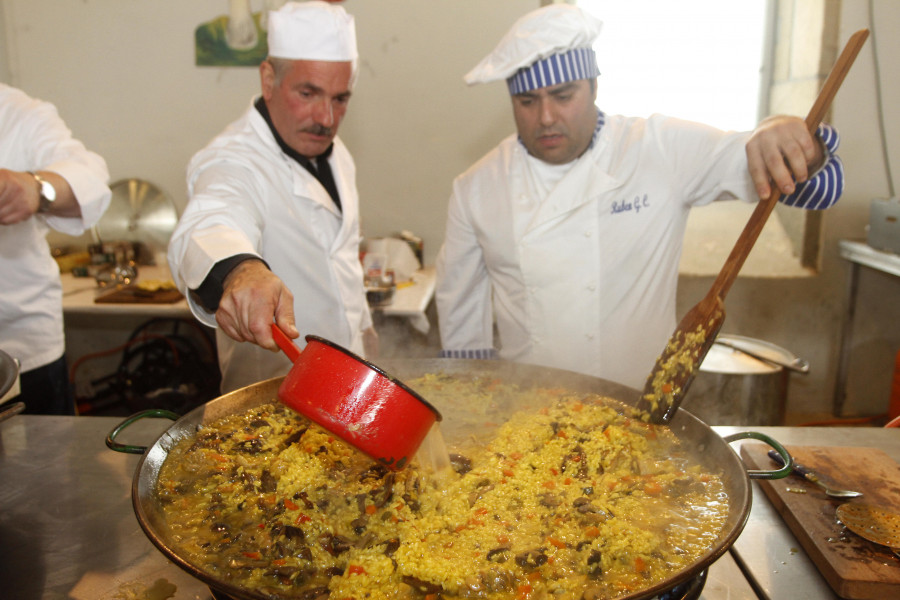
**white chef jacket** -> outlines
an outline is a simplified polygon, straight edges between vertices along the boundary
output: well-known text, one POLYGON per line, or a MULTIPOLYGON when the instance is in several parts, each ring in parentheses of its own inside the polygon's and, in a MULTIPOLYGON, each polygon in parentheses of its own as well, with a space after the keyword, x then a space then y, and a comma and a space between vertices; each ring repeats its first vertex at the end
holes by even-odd
POLYGON ((32 98, 15 88, 0 83, 0 168, 16 171, 50 171, 62 176, 70 185, 81 208, 81 218, 54 216, 39 214, 13 225, 0 226, 0 276, 3 282, 0 291, 0 349, 20 361, 22 371, 27 372, 55 361, 63 355, 65 348, 62 308, 62 292, 58 265, 52 257, 46 236, 50 228, 76 237, 98 221, 110 203, 109 175, 105 161, 76 140, 52 104, 32 98))
POLYGON ((531 156, 513 134, 454 181, 444 244, 438 257, 436 298, 443 349, 458 351, 494 348, 494 318, 499 336, 499 358, 578 371, 640 389, 674 329, 678 267, 689 209, 724 197, 757 199, 743 150, 750 133, 728 133, 696 123, 656 115, 648 119, 608 116, 594 143, 579 159, 563 166, 549 165, 531 156))
MULTIPOLYGON (((364 290, 362 267, 359 260, 360 234, 358 195, 355 182, 355 164, 345 145, 336 137, 329 161, 341 199, 342 211, 338 210, 325 188, 304 168, 282 151, 265 120, 251 103, 246 113, 193 157, 188 167, 187 180, 190 200, 170 240, 168 258, 175 283, 187 297, 193 314, 204 324, 216 327, 215 317, 192 297, 189 290, 198 288, 216 262, 237 254, 250 253, 261 257, 294 295, 296 325, 301 334, 298 345, 305 346, 304 336, 314 333, 363 356, 362 332, 373 325, 364 290)), ((223 393, 286 373, 292 365, 282 352, 271 352, 251 343, 238 343, 217 329, 217 341, 223 393)))

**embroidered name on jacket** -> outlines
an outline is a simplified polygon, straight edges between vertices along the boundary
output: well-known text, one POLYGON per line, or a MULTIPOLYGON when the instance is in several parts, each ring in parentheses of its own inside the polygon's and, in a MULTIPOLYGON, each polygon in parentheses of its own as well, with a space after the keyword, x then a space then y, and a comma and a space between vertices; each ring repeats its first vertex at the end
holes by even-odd
POLYGON ((648 208, 650 205, 647 194, 642 195, 644 196, 636 196, 631 200, 622 199, 622 200, 613 202, 611 208, 611 214, 617 214, 627 212, 633 212, 638 213, 643 208, 648 208))

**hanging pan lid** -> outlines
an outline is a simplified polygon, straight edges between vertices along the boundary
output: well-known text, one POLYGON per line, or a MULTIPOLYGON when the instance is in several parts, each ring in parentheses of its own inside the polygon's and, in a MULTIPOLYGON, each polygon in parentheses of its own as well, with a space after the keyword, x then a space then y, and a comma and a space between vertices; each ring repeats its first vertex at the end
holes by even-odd
POLYGON ((145 246, 151 257, 166 250, 170 239, 178 220, 178 215, 172 199, 153 183, 137 178, 129 178, 120 180, 111 184, 112 197, 109 207, 95 227, 95 236, 98 243, 102 242, 123 241, 139 243, 145 246))

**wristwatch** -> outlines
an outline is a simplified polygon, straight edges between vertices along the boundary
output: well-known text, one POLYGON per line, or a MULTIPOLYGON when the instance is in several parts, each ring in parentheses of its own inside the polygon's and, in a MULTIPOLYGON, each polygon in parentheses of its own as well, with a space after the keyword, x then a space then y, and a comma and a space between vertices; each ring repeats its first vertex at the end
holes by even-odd
POLYGON ((49 211, 56 199, 56 191, 52 184, 38 175, 37 173, 29 171, 36 181, 38 183, 40 196, 38 212, 45 213, 49 211))

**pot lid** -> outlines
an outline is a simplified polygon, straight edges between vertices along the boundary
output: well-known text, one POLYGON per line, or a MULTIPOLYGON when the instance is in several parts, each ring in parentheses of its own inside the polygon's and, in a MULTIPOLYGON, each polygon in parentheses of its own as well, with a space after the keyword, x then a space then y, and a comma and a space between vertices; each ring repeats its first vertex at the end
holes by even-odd
POLYGON ((152 182, 136 178, 121 179, 111 185, 112 197, 109 207, 93 230, 97 242, 127 241, 144 245, 152 257, 161 252, 165 253, 170 238, 178 221, 178 215, 172 199, 152 182))
POLYGON ((0 399, 13 387, 19 373, 19 366, 18 362, 5 352, 0 349, 0 399))
POLYGON ((700 367, 699 371, 724 374, 770 374, 782 371, 782 367, 762 361, 739 350, 744 349, 757 355, 781 362, 788 363, 795 361, 797 357, 788 351, 774 344, 760 340, 743 336, 720 334, 716 339, 727 342, 730 346, 714 343, 711 347, 700 367))

